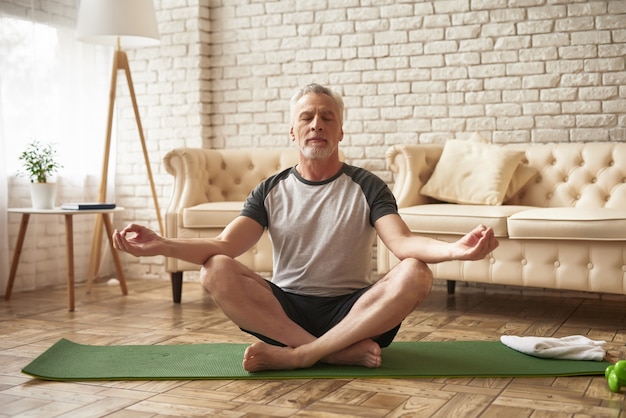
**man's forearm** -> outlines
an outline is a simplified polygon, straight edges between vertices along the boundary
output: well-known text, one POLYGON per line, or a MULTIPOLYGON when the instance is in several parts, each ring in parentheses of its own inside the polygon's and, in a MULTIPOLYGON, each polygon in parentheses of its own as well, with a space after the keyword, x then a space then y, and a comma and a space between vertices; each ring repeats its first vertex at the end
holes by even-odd
POLYGON ((488 228, 481 224, 459 239, 453 242, 447 242, 427 237, 415 236, 404 236, 405 245, 399 246, 401 255, 397 258, 406 258, 410 257, 419 259, 427 263, 437 263, 452 260, 477 260, 485 258, 490 252, 497 248, 499 244, 492 228, 488 228))
POLYGON ((175 258, 195 264, 202 265, 213 255, 222 254, 231 255, 226 253, 224 245, 221 245, 220 241, 215 239, 164 239, 162 245, 161 255, 172 258, 175 258))
POLYGON ((407 258, 414 258, 430 264, 438 263, 451 260, 453 259, 450 251, 451 245, 450 243, 427 237, 417 236, 413 236, 406 239, 404 243, 400 245, 396 255, 401 260, 407 258))

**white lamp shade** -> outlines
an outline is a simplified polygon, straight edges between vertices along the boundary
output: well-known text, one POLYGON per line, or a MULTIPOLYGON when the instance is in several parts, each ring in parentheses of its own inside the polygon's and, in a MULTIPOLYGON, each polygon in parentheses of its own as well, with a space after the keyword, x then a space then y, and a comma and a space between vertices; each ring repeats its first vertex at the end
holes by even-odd
POLYGON ((77 39, 84 42, 117 45, 118 38, 121 46, 131 47, 155 45, 159 43, 159 36, 153 0, 81 0, 78 16, 77 31, 77 39))

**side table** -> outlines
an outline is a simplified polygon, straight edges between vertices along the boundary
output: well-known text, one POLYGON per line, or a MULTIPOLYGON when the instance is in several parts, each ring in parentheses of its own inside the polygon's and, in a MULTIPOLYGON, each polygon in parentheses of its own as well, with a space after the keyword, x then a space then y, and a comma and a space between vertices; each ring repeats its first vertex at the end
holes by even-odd
MULTIPOLYGON (((74 273, 73 228, 73 216, 95 214, 102 217, 106 230, 121 289, 123 295, 127 295, 128 291, 117 251, 113 248, 112 236, 113 230, 109 214, 122 211, 125 208, 119 207, 112 209, 80 210, 69 210, 57 208, 51 209, 15 208, 9 208, 7 212, 22 214, 16 245, 4 298, 6 300, 10 299, 20 257, 29 220, 32 214, 41 215, 61 215, 65 217, 67 257, 67 263, 68 311, 75 311, 74 282, 75 282, 74 273)), ((90 285, 92 279, 90 276, 88 279, 90 285)))

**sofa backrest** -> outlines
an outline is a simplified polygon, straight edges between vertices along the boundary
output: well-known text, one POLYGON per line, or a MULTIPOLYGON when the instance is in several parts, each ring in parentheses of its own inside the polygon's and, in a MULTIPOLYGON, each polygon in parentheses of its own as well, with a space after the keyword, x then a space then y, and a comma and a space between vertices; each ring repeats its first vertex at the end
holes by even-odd
MULTIPOLYGON (((626 209, 626 142, 590 142, 582 143, 508 144, 503 146, 524 151, 526 163, 537 170, 538 174, 515 196, 503 203, 510 205, 523 205, 541 207, 575 207, 590 208, 601 207, 626 209)), ((444 148, 444 144, 406 144, 393 146, 387 151, 387 163, 389 168, 397 174, 393 190, 400 207, 432 203, 437 201, 418 193, 434 171, 444 148)))
POLYGON ((571 207, 592 208, 601 207, 626 209, 626 143, 598 142, 596 143, 560 143, 538 144, 512 144, 506 146, 525 151, 527 164, 538 170, 538 175, 512 199, 504 203, 543 207, 571 207))
POLYGON ((254 187, 268 177, 287 168, 294 166, 298 161, 297 149, 293 148, 286 149, 254 149, 240 150, 232 149, 214 150, 206 155, 210 160, 205 164, 205 169, 209 170, 209 182, 204 185, 204 191, 208 201, 243 201, 254 187))

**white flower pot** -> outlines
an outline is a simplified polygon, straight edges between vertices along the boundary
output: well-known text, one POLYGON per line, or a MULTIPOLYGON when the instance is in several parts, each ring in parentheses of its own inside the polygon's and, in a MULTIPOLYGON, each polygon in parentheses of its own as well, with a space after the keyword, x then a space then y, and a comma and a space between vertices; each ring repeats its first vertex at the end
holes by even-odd
POLYGON ((56 191, 56 183, 35 183, 30 183, 31 200, 33 209, 52 209, 55 207, 56 191))

